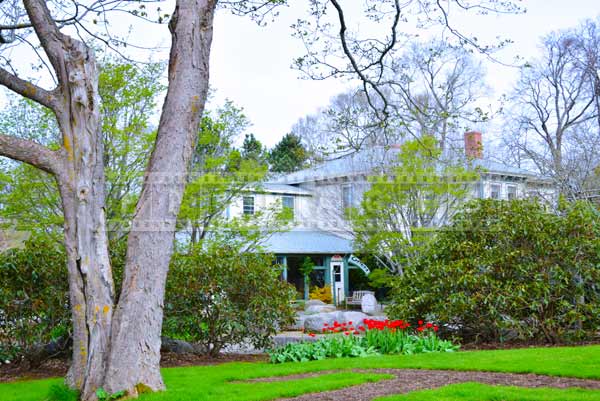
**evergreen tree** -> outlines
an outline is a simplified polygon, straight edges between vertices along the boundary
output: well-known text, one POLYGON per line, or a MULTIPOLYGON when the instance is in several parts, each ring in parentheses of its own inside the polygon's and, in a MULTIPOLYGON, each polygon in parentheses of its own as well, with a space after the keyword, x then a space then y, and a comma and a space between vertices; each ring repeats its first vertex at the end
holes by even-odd
POLYGON ((273 172, 291 172, 299 170, 303 168, 308 158, 308 153, 301 141, 300 137, 292 133, 287 133, 281 140, 269 153, 269 158, 270 170, 273 172))
POLYGON ((259 162, 266 162, 266 149, 258 139, 252 134, 246 134, 242 147, 241 154, 243 159, 248 160, 253 160, 259 162))

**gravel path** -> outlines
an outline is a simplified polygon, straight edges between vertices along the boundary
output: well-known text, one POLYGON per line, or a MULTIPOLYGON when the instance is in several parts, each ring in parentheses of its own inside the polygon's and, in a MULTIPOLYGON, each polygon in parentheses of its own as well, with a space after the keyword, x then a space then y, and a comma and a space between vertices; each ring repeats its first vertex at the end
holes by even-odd
MULTIPOLYGON (((368 383, 336 390, 319 393, 307 394, 292 398, 281 399, 278 401, 369 401, 379 397, 406 393, 414 391, 438 388, 447 385, 468 382, 477 382, 492 385, 501 385, 531 388, 543 387, 558 388, 579 388, 600 390, 600 381, 594 380, 556 377, 540 375, 468 371, 423 370, 405 369, 370 369, 368 370, 352 370, 355 372, 392 374, 395 378, 388 380, 384 380, 374 383, 368 383)), ((310 377, 314 377, 332 372, 321 372, 317 374, 309 374, 270 378, 258 380, 282 381, 310 377)))

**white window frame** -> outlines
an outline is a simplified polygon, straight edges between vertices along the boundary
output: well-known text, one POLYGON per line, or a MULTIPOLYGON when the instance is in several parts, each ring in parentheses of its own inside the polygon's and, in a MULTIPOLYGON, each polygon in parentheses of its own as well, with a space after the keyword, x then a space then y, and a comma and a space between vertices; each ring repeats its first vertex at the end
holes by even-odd
POLYGON ((244 195, 242 201, 242 211, 244 215, 254 215, 255 213, 255 197, 251 195, 244 195), (246 202, 247 198, 252 200, 252 204, 247 206, 246 202))
POLYGON ((490 188, 490 199, 494 199, 498 200, 502 199, 502 184, 500 183, 491 183, 490 188), (494 187, 497 187, 498 189, 498 197, 496 198, 495 199, 493 195, 494 191, 494 187))
POLYGON ((518 189, 517 185, 507 185, 506 194, 507 199, 510 200, 517 199, 518 197, 518 189), (512 199, 511 196, 511 189, 514 189, 514 196, 512 199))
POLYGON ((342 211, 346 211, 345 210, 354 206, 354 186, 351 184, 344 184, 342 186, 341 201, 341 205, 342 211), (348 190, 349 198, 347 203, 346 205, 346 200, 345 191, 348 190))
POLYGON ((281 198, 282 208, 287 208, 291 210, 292 214, 293 217, 295 213, 295 197, 290 195, 282 195, 281 198), (288 205, 287 207, 285 204, 285 200, 287 199, 291 199, 291 206, 288 205))

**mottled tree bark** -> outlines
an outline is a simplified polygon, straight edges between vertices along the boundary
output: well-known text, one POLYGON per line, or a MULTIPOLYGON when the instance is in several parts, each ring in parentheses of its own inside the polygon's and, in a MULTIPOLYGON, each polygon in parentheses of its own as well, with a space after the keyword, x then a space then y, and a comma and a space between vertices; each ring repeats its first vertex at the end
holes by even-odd
POLYGON ((119 303, 114 312, 114 288, 108 250, 105 210, 105 182, 97 65, 93 52, 88 46, 61 33, 43 0, 23 0, 29 19, 60 83, 54 91, 47 91, 0 68, 0 84, 53 110, 56 116, 63 140, 61 150, 54 151, 34 142, 0 134, 0 155, 23 161, 54 175, 60 192, 65 220, 64 231, 73 325, 73 361, 67 379, 69 386, 80 390, 82 400, 95 400, 97 388, 104 388, 109 394, 124 390, 130 398, 143 391, 165 389, 159 368, 164 295, 167 271, 172 254, 176 219, 180 206, 193 147, 208 91, 210 50, 216 0, 178 0, 170 26, 172 37, 169 72, 169 86, 160 121, 157 138, 151 157, 129 237, 124 281, 119 303))
POLYGON ((73 361, 68 379, 70 385, 81 390, 83 399, 95 398, 95 390, 103 385, 110 339, 114 294, 113 280, 108 251, 105 212, 105 185, 103 159, 103 140, 101 132, 100 106, 98 92, 98 74, 96 62, 92 51, 80 42, 68 38, 63 40, 64 46, 63 60, 69 83, 59 101, 64 104, 57 109, 57 118, 63 137, 63 167, 57 177, 65 219, 65 243, 68 259, 70 295, 74 331, 73 361))
POLYGON ((170 25, 172 37, 169 71, 169 86, 158 129, 156 144, 151 156, 144 183, 129 236, 125 275, 119 302, 114 317, 111 349, 105 387, 109 393, 126 390, 130 396, 136 396, 140 391, 165 389, 159 369, 164 294, 167 272, 172 254, 176 219, 180 207, 193 147, 208 90, 210 49, 212 40, 215 0, 179 0, 170 25))
POLYGON ((101 133, 97 64, 92 51, 83 43, 61 33, 52 19, 46 2, 39 0, 23 0, 31 24, 56 74, 59 84, 55 90, 47 91, 12 75, 6 70, 0 71, 0 84, 53 110, 56 116, 63 140, 63 147, 58 151, 52 151, 37 143, 6 136, 0 137, 0 154, 28 163, 54 175, 59 187, 65 218, 64 231, 73 325, 73 361, 67 378, 70 385, 81 390, 83 399, 95 399, 95 390, 103 384, 110 338, 114 292, 107 245, 104 210, 104 194, 103 145, 101 133))

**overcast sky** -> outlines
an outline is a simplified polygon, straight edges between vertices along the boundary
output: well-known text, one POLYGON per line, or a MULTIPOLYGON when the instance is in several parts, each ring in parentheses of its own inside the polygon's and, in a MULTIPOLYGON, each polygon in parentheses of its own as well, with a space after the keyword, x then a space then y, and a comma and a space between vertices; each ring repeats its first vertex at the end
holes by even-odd
MULTIPOLYGON (((247 116, 254 126, 250 129, 265 145, 272 146, 291 129, 298 119, 326 106, 334 95, 356 84, 337 80, 313 81, 300 79, 300 73, 291 68, 292 60, 304 54, 304 50, 298 40, 292 37, 290 25, 298 18, 306 17, 307 0, 289 0, 290 6, 279 8, 280 15, 265 27, 260 27, 248 17, 234 16, 222 9, 216 17, 214 38, 211 59, 211 86, 215 94, 211 101, 212 105, 217 105, 227 98, 244 108, 247 116)), ((551 31, 574 26, 586 18, 595 18, 600 12, 600 0, 522 0, 521 4, 528 9, 525 14, 479 16, 472 14, 468 16, 457 14, 451 15, 452 23, 462 32, 477 36, 484 43, 494 43, 496 35, 511 39, 515 42, 496 57, 510 63, 516 54, 528 59, 537 55, 540 37, 551 31)), ((140 60, 164 60, 168 55, 169 35, 167 25, 146 24, 111 17, 111 29, 127 30, 131 25, 133 29, 129 37, 133 42, 154 48, 133 58, 140 60)), ((511 89, 518 70, 485 60, 487 72, 487 83, 491 90, 488 101, 492 102, 511 89)), ((360 21, 363 34, 367 30, 359 13, 362 9, 363 0, 343 0, 342 4, 348 11, 348 22, 351 26, 360 21)), ((27 71, 27 61, 35 56, 23 52, 26 48, 21 47, 7 55, 27 71)), ((492 131, 488 138, 501 131, 501 126, 497 124, 486 128, 492 131)), ((173 0, 161 4, 162 10, 172 10, 173 0)), ((411 24, 401 24, 401 29, 416 32, 411 24)), ((50 87, 48 79, 42 78, 40 83, 50 87)), ((432 33, 421 33, 424 39, 432 33)), ((36 78, 40 73, 33 73, 36 78)))
MULTIPOLYGON (((313 81, 301 80, 298 72, 290 68, 293 59, 303 54, 303 50, 299 42, 291 36, 290 24, 304 13, 305 1, 290 1, 296 5, 281 9, 280 17, 266 27, 259 27, 249 19, 238 17, 222 12, 217 16, 211 66, 211 85, 216 91, 215 104, 227 97, 244 108, 253 125, 252 130, 263 143, 271 146, 287 133, 298 119, 327 105, 330 98, 347 87, 348 83, 335 80, 313 81)), ((536 54, 540 37, 553 30, 571 27, 586 18, 593 18, 600 13, 600 0, 525 0, 521 3, 527 8, 527 13, 519 15, 472 16, 468 18, 457 16, 454 20, 458 27, 483 39, 493 40, 498 34, 510 38, 515 42, 499 56, 510 63, 516 53, 528 59, 536 54)), ((516 73, 516 69, 486 62, 488 85, 493 89, 490 98, 496 98, 511 88, 516 73)), ((363 4, 357 0, 345 0, 346 4, 363 4)))

